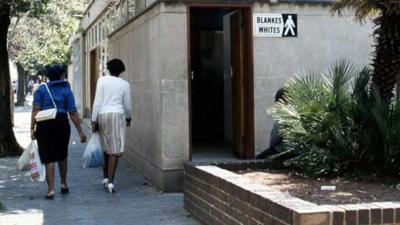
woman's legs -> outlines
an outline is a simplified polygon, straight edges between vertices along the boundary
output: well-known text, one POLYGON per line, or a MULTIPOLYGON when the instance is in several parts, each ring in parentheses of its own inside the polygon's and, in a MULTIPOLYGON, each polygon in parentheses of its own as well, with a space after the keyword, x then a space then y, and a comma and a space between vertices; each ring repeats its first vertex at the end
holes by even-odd
POLYGON ((104 152, 104 158, 103 173, 103 177, 105 178, 109 178, 108 170, 109 164, 109 156, 108 154, 104 152))
POLYGON ((49 163, 45 165, 46 169, 46 178, 48 186, 48 190, 47 195, 53 195, 54 193, 54 167, 55 169, 54 163, 49 163))
POLYGON ((125 128, 125 120, 123 114, 117 113, 108 113, 104 114, 100 114, 98 119, 99 123, 99 131, 102 138, 102 142, 109 144, 102 147, 108 147, 103 150, 109 153, 104 158, 106 163, 103 168, 103 172, 104 178, 108 178, 108 184, 107 186, 110 192, 114 192, 113 184, 115 176, 118 163, 118 158, 123 151, 120 147, 125 144, 123 138, 125 137, 123 132, 125 128), (119 152, 120 154, 111 154, 119 152))
POLYGON ((66 158, 63 160, 58 162, 59 170, 61 181, 61 187, 64 188, 68 188, 66 179, 67 175, 67 158, 66 158))
POLYGON ((108 158, 108 173, 109 183, 113 183, 115 175, 118 162, 118 155, 109 155, 108 158))

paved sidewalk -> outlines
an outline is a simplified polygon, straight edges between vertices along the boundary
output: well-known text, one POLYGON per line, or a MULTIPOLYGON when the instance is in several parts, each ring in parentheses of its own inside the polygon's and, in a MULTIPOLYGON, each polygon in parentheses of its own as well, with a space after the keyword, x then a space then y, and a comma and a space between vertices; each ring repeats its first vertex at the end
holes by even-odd
MULTIPOLYGON (((56 169, 56 195, 53 201, 44 200, 46 189, 46 183, 32 183, 27 172, 16 171, 15 164, 17 158, 13 157, 0 159, 0 202, 4 204, 7 211, 0 213, 0 225, 43 225, 106 225, 123 224, 146 225, 175 225, 200 225, 183 208, 183 197, 182 193, 170 194, 160 193, 137 174, 122 161, 117 172, 115 184, 118 192, 114 194, 106 193, 100 184, 102 177, 102 172, 100 168, 81 169, 81 157, 85 146, 80 143, 76 132, 73 128, 70 146, 68 180, 70 188, 70 194, 64 196, 59 193, 59 175, 56 169)), ((21 144, 25 146, 29 143, 29 118, 30 114, 28 108, 18 108, 15 119, 17 137, 21 144)))

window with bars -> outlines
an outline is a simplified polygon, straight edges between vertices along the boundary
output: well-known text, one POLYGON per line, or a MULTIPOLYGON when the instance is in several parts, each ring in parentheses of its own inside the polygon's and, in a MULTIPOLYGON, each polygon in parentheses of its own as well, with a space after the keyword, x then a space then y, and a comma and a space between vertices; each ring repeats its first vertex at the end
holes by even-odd
POLYGON ((95 38, 94 27, 92 27, 91 30, 91 46, 92 48, 95 44, 95 38))
POLYGON ((102 34, 102 40, 105 40, 106 38, 106 33, 107 29, 106 24, 106 19, 105 17, 102 21, 101 25, 102 24, 101 28, 102 26, 102 31, 101 36, 102 34))
POLYGON ((103 22, 99 21, 98 28, 98 34, 99 42, 100 44, 103 40, 102 31, 103 27, 102 29, 102 23, 103 22))
POLYGON ((111 6, 108 11, 106 15, 96 24, 90 28, 87 37, 88 42, 87 45, 90 48, 92 48, 105 40, 109 34, 113 32, 117 29, 125 24, 132 18, 135 16, 135 0, 120 0, 115 6, 111 6))
POLYGON ((133 0, 127 0, 128 8, 128 19, 130 19, 134 17, 135 15, 135 1, 133 0))
POLYGON ((106 68, 106 64, 108 60, 107 43, 103 43, 101 46, 101 75, 104 76, 108 74, 108 72, 106 68))
POLYGON ((95 44, 96 46, 99 42, 98 37, 98 24, 96 24, 95 27, 95 44))
POLYGON ((118 28, 124 25, 127 21, 128 14, 127 9, 128 11, 127 4, 127 0, 124 0, 120 1, 116 8, 118 13, 117 14, 117 28, 118 28))

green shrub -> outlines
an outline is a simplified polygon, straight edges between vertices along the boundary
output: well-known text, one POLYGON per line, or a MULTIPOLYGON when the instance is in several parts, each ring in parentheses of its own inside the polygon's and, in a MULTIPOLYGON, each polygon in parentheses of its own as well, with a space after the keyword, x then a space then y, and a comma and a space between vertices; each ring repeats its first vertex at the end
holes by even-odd
POLYGON ((363 173, 383 173, 393 176, 398 176, 400 171, 400 104, 399 100, 386 101, 380 98, 378 91, 371 83, 371 70, 366 67, 359 71, 347 61, 339 61, 326 72, 321 74, 313 73, 295 77, 288 82, 285 95, 286 103, 278 102, 268 111, 279 124, 279 130, 284 140, 284 147, 285 151, 282 155, 290 155, 295 156, 283 162, 288 166, 299 169, 312 176, 323 176, 327 177, 363 173))

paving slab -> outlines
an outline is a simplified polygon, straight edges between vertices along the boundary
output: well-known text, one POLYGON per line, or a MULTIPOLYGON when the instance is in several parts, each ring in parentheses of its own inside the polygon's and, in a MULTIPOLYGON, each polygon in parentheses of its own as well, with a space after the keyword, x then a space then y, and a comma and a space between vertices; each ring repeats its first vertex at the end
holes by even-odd
MULTIPOLYGON (((46 183, 34 183, 30 181, 28 172, 18 171, 15 166, 18 157, 0 158, 0 202, 6 207, 6 211, 0 213, 0 225, 112 225, 129 224, 140 225, 199 225, 200 223, 190 216, 188 212, 183 209, 183 193, 161 193, 142 177, 134 172, 123 160, 120 164, 117 173, 115 183, 117 190, 115 194, 108 194, 100 184, 102 180, 102 168, 92 168, 82 169, 81 164, 81 158, 85 145, 79 143, 77 132, 73 129, 69 152, 68 171, 68 181, 70 189, 70 193, 66 195, 61 195, 60 191, 58 170, 56 168, 56 194, 54 200, 43 200, 47 187, 46 183)), ((23 146, 29 145, 29 109, 17 109, 15 115, 15 122, 17 138, 23 146)))

